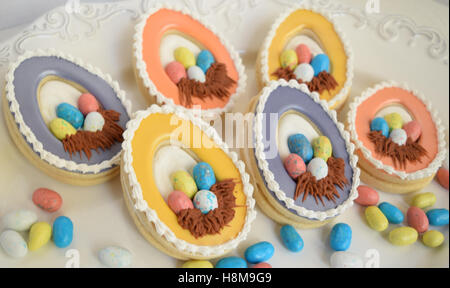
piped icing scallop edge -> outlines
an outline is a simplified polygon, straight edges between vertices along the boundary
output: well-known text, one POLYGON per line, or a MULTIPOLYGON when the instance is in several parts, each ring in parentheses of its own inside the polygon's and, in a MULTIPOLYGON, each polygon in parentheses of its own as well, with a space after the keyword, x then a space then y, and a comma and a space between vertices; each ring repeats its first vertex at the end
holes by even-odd
POLYGON ((255 155, 257 159, 259 168, 263 171, 264 177, 269 189, 274 192, 277 198, 284 203, 288 209, 292 209, 300 216, 312 219, 317 219, 321 221, 341 214, 347 209, 353 206, 353 202, 358 196, 357 188, 360 182, 360 170, 357 166, 358 158, 354 153, 355 149, 355 145, 350 140, 350 134, 345 130, 345 126, 338 121, 336 111, 329 109, 326 101, 319 98, 319 94, 316 92, 311 93, 305 84, 299 84, 295 79, 288 82, 283 79, 276 81, 272 81, 264 88, 259 100, 256 110, 255 123, 254 130, 256 142, 255 149, 255 155), (346 149, 349 156, 349 164, 353 170, 352 187, 347 200, 337 207, 326 211, 313 211, 300 206, 297 206, 292 198, 286 196, 286 193, 280 189, 280 185, 275 179, 274 174, 269 169, 267 160, 265 159, 262 126, 263 114, 265 105, 268 98, 274 90, 280 87, 288 87, 297 89, 309 95, 329 116, 335 124, 346 144, 346 149))
POLYGON ((23 119, 18 102, 15 97, 14 76, 15 71, 23 61, 35 57, 49 57, 53 56, 67 60, 79 66, 102 79, 112 87, 117 97, 125 108, 129 116, 131 116, 132 110, 132 104, 126 97, 125 91, 121 90, 117 81, 114 81, 110 75, 104 73, 98 68, 90 64, 86 64, 82 59, 73 56, 69 54, 65 54, 54 49, 45 50, 39 49, 32 51, 27 51, 18 57, 17 61, 11 64, 6 75, 6 97, 10 105, 10 110, 13 114, 15 121, 19 128, 20 133, 25 136, 26 140, 32 147, 33 151, 39 155, 41 159, 58 168, 70 171, 84 174, 93 173, 98 173, 103 170, 107 169, 120 164, 120 156, 121 152, 119 152, 110 159, 94 165, 83 164, 79 164, 73 161, 63 159, 44 149, 42 144, 36 137, 30 128, 26 124, 23 119))
POLYGON ((214 33, 225 47, 232 59, 239 76, 235 93, 229 97, 229 101, 223 108, 205 109, 205 111, 215 114, 219 114, 230 111, 233 107, 236 100, 245 90, 247 77, 245 71, 242 61, 239 55, 221 33, 219 33, 215 27, 211 25, 196 13, 184 7, 178 5, 162 4, 156 5, 145 14, 141 16, 135 29, 133 49, 136 62, 136 66, 139 76, 142 80, 144 85, 148 90, 151 95, 156 96, 157 103, 160 105, 167 104, 165 105, 177 106, 186 111, 193 110, 184 107, 181 105, 175 105, 173 99, 167 97, 158 91, 158 89, 150 78, 147 72, 147 65, 143 59, 143 32, 148 18, 153 14, 157 12, 161 9, 167 9, 179 12, 191 17, 195 20, 214 33))
POLYGON ((167 105, 161 107, 157 105, 152 105, 147 110, 135 112, 134 119, 127 123, 127 129, 124 134, 124 142, 122 143, 123 153, 123 168, 128 178, 131 188, 131 197, 134 201, 134 208, 139 211, 145 213, 147 220, 155 225, 157 233, 181 251, 196 255, 207 257, 220 255, 237 247, 240 242, 245 240, 251 228, 251 224, 256 217, 255 202, 253 195, 254 188, 250 183, 250 177, 245 170, 245 164, 240 160, 235 152, 230 151, 226 143, 223 142, 215 129, 200 119, 178 107, 174 107, 167 105), (151 209, 143 198, 142 189, 138 181, 132 165, 133 161, 132 154, 132 140, 136 131, 140 125, 141 121, 150 115, 155 113, 170 114, 174 114, 183 119, 188 120, 203 131, 208 137, 212 139, 217 146, 228 155, 240 172, 243 189, 246 199, 247 214, 243 228, 237 237, 223 244, 215 246, 201 246, 189 243, 176 237, 174 233, 160 220, 155 210, 151 209))
POLYGON ((423 94, 416 90, 410 89, 407 84, 399 84, 393 81, 379 83, 374 87, 365 90, 360 97, 357 97, 349 104, 350 110, 348 114, 348 128, 351 134, 352 141, 355 143, 357 149, 359 149, 367 160, 378 169, 381 169, 391 175, 397 176, 404 180, 416 180, 425 178, 434 175, 441 166, 447 154, 445 135, 445 129, 439 116, 437 111, 432 106, 431 101, 427 100, 423 94), (438 152, 435 158, 426 168, 410 173, 398 170, 391 166, 383 164, 383 162, 374 158, 371 151, 363 145, 363 143, 359 140, 355 125, 356 119, 357 109, 359 105, 379 91, 391 87, 401 88, 412 93, 414 95, 424 104, 431 115, 437 129, 438 137, 438 152))
POLYGON ((332 16, 322 8, 312 7, 305 5, 298 5, 293 8, 290 8, 279 16, 274 23, 271 28, 263 43, 260 61, 260 66, 262 70, 263 81, 266 85, 272 81, 269 76, 268 57, 268 51, 274 37, 278 28, 285 20, 288 16, 297 10, 302 9, 308 10, 322 15, 332 24, 336 32, 343 44, 347 58, 346 73, 346 81, 343 87, 328 103, 329 107, 332 107, 346 98, 351 88, 354 75, 353 71, 354 59, 353 51, 346 36, 339 26, 335 22, 332 16))

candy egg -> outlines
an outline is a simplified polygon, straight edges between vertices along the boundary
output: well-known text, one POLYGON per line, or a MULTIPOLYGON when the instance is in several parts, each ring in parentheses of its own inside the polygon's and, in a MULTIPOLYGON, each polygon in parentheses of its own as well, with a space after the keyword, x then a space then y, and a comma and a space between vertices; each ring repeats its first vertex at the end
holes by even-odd
POLYGON ((195 207, 194 206, 190 198, 184 193, 180 191, 174 191, 169 194, 168 199, 168 204, 172 211, 176 214, 183 210, 189 209, 193 209, 195 207))
POLYGON ((417 207, 421 209, 433 206, 436 202, 436 197, 433 193, 430 192, 418 194, 416 196, 415 195, 412 201, 412 206, 417 207))
POLYGON ((52 228, 49 223, 43 222, 38 222, 34 224, 33 224, 30 230, 29 236, 28 247, 30 251, 35 251, 39 249, 43 246, 51 239, 52 232, 52 228))
POLYGON ((98 256, 101 263, 106 266, 112 268, 121 268, 126 267, 131 265, 132 261, 132 256, 131 252, 126 249, 121 247, 112 246, 101 249, 100 252, 99 250, 98 256))
POLYGON ((373 119, 370 126, 371 131, 381 131, 382 135, 386 137, 386 138, 389 137, 389 127, 387 122, 384 118, 378 117, 374 119, 373 119))
POLYGON ((403 125, 403 131, 404 129, 406 133, 408 138, 409 138, 414 142, 416 142, 418 140, 422 133, 421 126, 419 122, 417 121, 411 121, 403 125))
POLYGON ((201 190, 195 194, 193 201, 194 205, 194 207, 200 210, 203 214, 207 214, 211 211, 217 208, 218 208, 218 201, 216 196, 213 192, 205 190, 201 190))
POLYGON ((330 245, 333 250, 338 251, 344 251, 348 250, 351 244, 352 238, 352 231, 351 227, 347 224, 343 223, 337 223, 332 229, 330 235, 330 245))
POLYGON ((426 215, 429 221, 429 224, 433 226, 444 226, 449 224, 449 211, 446 209, 434 209, 427 211, 426 215))
POLYGON ((326 163, 328 160, 332 155, 332 145, 328 137, 324 136, 320 136, 312 141, 312 145, 314 152, 314 157, 317 158, 322 158, 326 163))
POLYGON ((185 68, 186 69, 187 69, 192 66, 195 66, 196 61, 195 58, 194 54, 187 48, 183 47, 178 47, 174 52, 174 56, 177 62, 181 63, 185 68))
POLYGON ((306 166, 302 158, 296 154, 292 153, 286 158, 284 162, 284 166, 286 170, 292 179, 296 179, 302 174, 307 171, 306 170, 306 166))
POLYGON ((403 222, 404 218, 404 216, 400 209, 393 205, 387 202, 382 202, 378 207, 383 213, 386 217, 388 219, 389 223, 395 224, 399 224, 403 222))
POLYGON ((31 228, 31 227, 37 220, 37 216, 33 211, 22 209, 18 210, 17 210, 10 212, 3 216, 2 221, 5 229, 9 229, 20 232, 27 231, 31 228))
POLYGON ((171 176, 171 180, 174 190, 182 191, 184 193, 191 199, 193 198, 198 189, 194 180, 189 173, 183 170, 175 172, 171 176))
POLYGON ((60 140, 64 140, 67 136, 73 135, 77 133, 77 130, 68 122, 63 119, 59 118, 56 118, 50 122, 49 127, 50 130, 55 137, 60 140))
POLYGON ((244 254, 246 260, 250 263, 255 264, 268 261, 273 255, 274 253, 274 247, 271 243, 264 241, 265 242, 260 242, 253 245, 247 248, 244 254))
POLYGON ((318 73, 324 72, 324 71, 329 73, 330 71, 330 61, 328 56, 324 54, 318 54, 313 58, 311 62, 311 66, 313 67, 315 73, 314 76, 318 76, 320 74, 318 73))
POLYGON ((333 253, 330 259, 330 261, 331 267, 336 268, 363 268, 364 266, 362 257, 354 253, 342 251, 338 251, 338 252, 333 253))
POLYGON ((299 65, 300 64, 305 63, 310 63, 312 58, 312 54, 309 47, 308 46, 304 44, 301 44, 296 47, 296 51, 299 65))
POLYGON ((388 227, 389 223, 387 218, 386 217, 378 207, 374 206, 370 206, 365 209, 365 215, 369 226, 373 229, 380 232, 386 230, 388 227))
POLYGON ((185 262, 182 266, 182 268, 214 268, 213 264, 210 262, 206 260, 192 260, 185 262))
POLYGON ((180 80, 187 77, 186 70, 184 66, 180 63, 176 61, 174 61, 165 66, 165 71, 166 73, 173 83, 178 84, 180 80))
POLYGON ((263 262, 261 263, 259 263, 252 266, 252 268, 272 268, 272 267, 269 263, 263 262))
POLYGON ((283 244, 285 245, 287 249, 293 252, 299 252, 303 249, 304 245, 304 242, 302 238, 293 226, 289 225, 285 225, 280 229, 280 233, 282 240, 283 244))
POLYGON ((0 235, 0 245, 8 256, 15 258, 22 258, 27 254, 28 250, 27 244, 26 243, 22 236, 17 232, 12 230, 4 230, 0 235))
POLYGON ((444 236, 441 232, 433 230, 432 230, 425 232, 422 237, 422 240, 425 245, 431 248, 435 248, 440 246, 444 241, 444 236))
POLYGON ((427 217, 427 216, 423 210, 417 207, 410 207, 407 212, 407 217, 408 225, 413 228, 417 230, 417 232, 422 233, 427 231, 429 226, 429 221, 427 217))
POLYGON ((192 66, 188 68, 187 74, 189 79, 197 81, 201 83, 205 83, 206 79, 205 74, 201 68, 197 66, 192 66))
POLYGON ((416 242, 418 238, 418 232, 414 229, 410 227, 400 227, 393 230, 389 233, 389 241, 393 244, 399 246, 405 246, 410 245, 416 242))
POLYGON ((210 51, 206 50, 202 50, 198 55, 197 58, 196 65, 202 69, 205 74, 211 66, 215 61, 214 57, 210 51))
POLYGON ((36 190, 35 190, 33 194, 32 199, 33 203, 40 208, 50 213, 55 212, 62 206, 63 201, 61 196, 56 192, 52 190, 45 188, 40 188, 36 190))
POLYGON ((208 163, 202 162, 196 165, 193 169, 193 177, 197 186, 198 190, 210 190, 210 189, 216 182, 215 174, 214 173, 213 169, 208 163))
POLYGON ((328 176, 328 166, 326 162, 321 158, 313 158, 309 163, 307 167, 307 171, 311 173, 316 179, 316 181, 318 181, 328 176))
POLYGON ((69 246, 72 242, 73 238, 73 223, 68 217, 62 216, 56 218, 53 224, 52 235, 53 233, 53 241, 57 247, 61 248, 65 248, 69 246))
POLYGON ((84 119, 83 114, 75 107, 70 104, 66 103, 62 103, 57 106, 56 112, 57 116, 58 117, 62 119, 63 119, 71 124, 75 129, 79 129, 83 125, 84 119))
POLYGON ((288 146, 291 153, 294 153, 300 156, 306 164, 313 158, 313 149, 308 139, 302 134, 294 134, 296 135, 291 135, 288 139, 288 146))
POLYGON ((394 129, 390 134, 389 138, 395 143, 401 146, 405 145, 407 141, 407 135, 404 129, 394 129))
POLYGON ((448 190, 449 190, 449 172, 448 170, 444 168, 440 168, 437 173, 437 179, 441 186, 448 190))
POLYGON ((247 262, 243 259, 239 257, 227 257, 222 259, 217 262, 215 268, 247 268, 247 262))
POLYGON ((313 67, 310 64, 304 63, 296 67, 295 71, 294 69, 294 74, 296 77, 296 79, 300 80, 303 82, 311 82, 314 77, 314 71, 313 67))
POLYGON ((84 130, 87 131, 93 132, 100 131, 103 129, 105 123, 105 119, 104 118, 100 113, 96 112, 91 112, 86 116, 84 124, 84 130))
POLYGON ((402 116, 398 113, 395 112, 384 116, 384 118, 388 124, 390 131, 392 131, 395 129, 401 129, 403 126, 403 121, 402 116))
POLYGON ((97 100, 93 95, 89 93, 86 93, 81 95, 78 99, 78 108, 84 116, 91 112, 95 112, 99 110, 99 104, 97 100))
POLYGON ((288 67, 292 70, 294 70, 298 63, 297 54, 294 50, 286 50, 284 51, 283 51, 280 57, 281 66, 284 68, 288 67))
POLYGON ((363 185, 359 185, 357 189, 359 194, 357 199, 355 199, 355 202, 360 205, 365 206, 374 206, 378 203, 379 199, 379 195, 377 191, 368 186, 363 185))

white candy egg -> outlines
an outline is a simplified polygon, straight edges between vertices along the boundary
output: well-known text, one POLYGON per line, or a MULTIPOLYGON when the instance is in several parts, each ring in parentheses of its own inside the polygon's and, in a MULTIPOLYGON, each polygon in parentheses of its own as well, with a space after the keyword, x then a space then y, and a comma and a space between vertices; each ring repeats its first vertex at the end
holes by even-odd
POLYGON ((328 176, 328 166, 326 162, 321 158, 313 158, 309 163, 307 167, 307 171, 311 173, 316 179, 316 181, 318 181, 328 176))
POLYGON ((362 257, 356 254, 349 252, 340 251, 332 254, 330 261, 331 267, 336 268, 363 268, 364 266, 362 257))
POLYGON ((107 267, 114 268, 121 268, 130 266, 132 262, 132 256, 131 252, 124 248, 115 246, 109 246, 111 247, 107 247, 100 250, 98 256, 101 263, 107 267))
POLYGON ((105 121, 103 117, 100 113, 96 112, 90 112, 86 117, 84 123, 84 130, 92 132, 100 131, 102 130, 105 123, 105 121))
POLYGON ((22 236, 17 232, 12 230, 4 230, 0 235, 0 246, 2 247, 6 254, 14 258, 20 258, 24 257, 27 253, 28 252, 28 248, 26 243, 22 236))
POLYGON ((402 129, 394 129, 390 134, 389 138, 390 137, 392 141, 400 146, 405 145, 407 141, 407 136, 408 138, 406 131, 402 129))
POLYGON ((206 81, 206 77, 205 74, 201 68, 197 66, 192 66, 190 67, 189 67, 187 72, 189 80, 190 79, 195 80, 199 82, 203 83, 206 81))
POLYGON ((10 212, 2 217, 2 220, 4 228, 9 229, 20 232, 24 231, 28 231, 33 224, 38 220, 37 216, 33 211, 22 209, 21 209, 10 212))
POLYGON ((309 64, 305 63, 298 65, 297 67, 294 71, 294 73, 296 77, 298 80, 302 80, 304 82, 311 82, 314 76, 314 71, 313 67, 309 64))

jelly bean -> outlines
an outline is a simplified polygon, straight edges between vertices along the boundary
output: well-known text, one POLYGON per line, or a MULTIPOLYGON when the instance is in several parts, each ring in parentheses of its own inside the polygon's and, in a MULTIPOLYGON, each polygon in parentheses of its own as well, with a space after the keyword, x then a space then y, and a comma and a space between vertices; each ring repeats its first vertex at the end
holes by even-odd
POLYGON ((310 64, 304 63, 296 67, 295 71, 294 69, 294 74, 296 78, 297 79, 302 81, 303 82, 310 82, 313 80, 314 76, 314 71, 313 67, 310 64))
POLYGON ((308 139, 302 134, 294 134, 296 135, 291 135, 288 139, 288 146, 291 153, 294 153, 300 156, 306 164, 313 158, 313 149, 308 139))
POLYGON ((83 114, 75 107, 70 104, 66 103, 62 103, 57 106, 57 117, 63 119, 71 124, 75 129, 79 129, 83 125, 84 119, 83 114))
POLYGON ((181 63, 185 68, 186 69, 187 69, 192 66, 195 66, 196 62, 196 60, 194 55, 188 48, 182 47, 178 47, 174 52, 174 56, 177 62, 181 63))
POLYGON ((189 79, 194 80, 201 83, 205 83, 206 79, 205 75, 203 71, 200 67, 196 66, 192 66, 188 68, 187 74, 189 79))
POLYGON ((194 207, 198 209, 203 213, 201 214, 207 214, 211 211, 217 208, 218 208, 218 201, 216 196, 213 192, 206 190, 201 190, 195 194, 194 199, 193 198, 194 207))
POLYGON ((73 135, 77 133, 77 130, 68 122, 63 119, 59 118, 55 118, 50 122, 49 127, 50 130, 56 138, 60 140, 64 140, 67 136, 73 135))
POLYGON ((370 227, 375 230, 380 232, 386 230, 388 227, 389 223, 387 218, 386 217, 378 207, 374 206, 370 206, 365 209, 365 213, 366 219, 370 227))
POLYGON ((388 219, 389 223, 395 224, 399 224, 403 222, 404 218, 404 216, 401 210, 395 206, 387 202, 382 202, 378 207, 386 217, 388 219))
POLYGON ((91 112, 86 116, 84 124, 84 130, 92 132, 100 131, 103 129, 105 122, 105 120, 103 116, 98 112, 91 112))
POLYGON ((53 241, 57 247, 61 248, 65 248, 69 246, 72 242, 73 238, 73 223, 68 217, 62 216, 56 218, 53 224, 53 241))
POLYGON ((180 62, 174 61, 166 65, 165 70, 166 73, 173 83, 178 84, 183 78, 187 78, 186 70, 184 66, 180 62))
POLYGON ((378 203, 379 199, 379 195, 377 191, 368 186, 362 185, 360 185, 357 189, 359 194, 357 199, 355 199, 355 202, 360 205, 365 206, 374 206, 378 203))
POLYGON ((286 170, 292 179, 296 179, 302 174, 307 171, 306 170, 306 166, 302 158, 298 155, 294 153, 292 153, 286 158, 284 162, 284 166, 286 170))
POLYGON ((417 121, 411 121, 403 125, 403 131, 404 129, 406 133, 408 138, 409 138, 414 142, 416 142, 420 137, 422 133, 422 131, 420 123, 417 121))
POLYGON ((405 145, 407 141, 407 135, 405 130, 401 129, 394 129, 390 134, 389 138, 395 143, 401 146, 405 145))
POLYGON ((429 221, 427 217, 427 216, 423 210, 417 207, 410 207, 407 212, 407 217, 408 225, 413 228, 417 230, 417 232, 422 233, 427 231, 429 226, 429 221))
POLYGON ((35 190, 32 197, 32 200, 35 205, 44 210, 51 213, 58 211, 62 205, 63 201, 62 197, 56 192, 52 190, 45 188, 40 188, 36 190, 35 190))
POLYGON ((318 76, 320 72, 325 72, 329 73, 330 71, 330 61, 328 56, 324 54, 318 54, 312 59, 311 64, 315 72, 314 76, 318 76))
POLYGON ((324 136, 319 136, 321 137, 316 138, 312 141, 312 145, 314 152, 314 157, 318 158, 322 158, 326 163, 328 160, 332 155, 332 146, 331 142, 328 137, 324 136))
POLYGON ((343 223, 337 223, 332 229, 330 235, 330 245, 333 250, 338 251, 344 251, 348 250, 351 244, 352 238, 352 231, 351 227, 347 224, 343 223))
POLYGON ((362 268, 364 267, 363 260, 359 255, 349 252, 339 251, 333 253, 330 259, 331 267, 336 268, 362 268))
POLYGON ((92 94, 88 93, 84 93, 79 97, 78 102, 78 108, 84 116, 92 112, 96 112, 100 109, 99 104, 97 100, 92 94))
POLYGON ((46 244, 51 238, 52 232, 52 228, 49 223, 43 222, 38 222, 34 224, 31 227, 29 235, 28 247, 30 251, 35 251, 39 249, 46 244))
POLYGON ((402 116, 398 113, 395 112, 384 116, 384 118, 388 124, 390 131, 392 131, 396 129, 401 129, 403 126, 403 121, 402 116))
POLYGON ((448 190, 449 190, 449 172, 448 170, 444 168, 440 168, 437 173, 437 179, 441 186, 448 190))
POLYGON ((308 46, 304 44, 301 44, 296 47, 296 51, 299 65, 300 64, 307 63, 309 64, 311 62, 312 58, 312 54, 309 47, 308 46))
POLYGON ((269 263, 263 262, 261 263, 259 263, 252 266, 252 268, 272 268, 272 267, 269 263))
POLYGON ((379 131, 383 134, 382 135, 386 137, 386 138, 389 137, 389 128, 388 124, 384 118, 378 117, 374 119, 373 119, 370 127, 371 131, 379 131))
POLYGON ((315 177, 316 181, 318 181, 328 176, 328 166, 326 162, 321 158, 315 158, 311 160, 307 166, 307 171, 309 172, 315 177))
POLYGON ((201 162, 196 165, 193 169, 193 177, 197 186, 199 190, 210 190, 210 189, 216 182, 216 180, 213 168, 207 163, 203 162, 201 162))
POLYGON ((198 55, 197 58, 196 65, 201 68, 204 73, 206 74, 211 65, 215 63, 215 61, 214 57, 210 51, 206 50, 202 50, 198 55))
POLYGON ((182 266, 182 268, 214 268, 213 264, 210 262, 206 260, 192 260, 185 262, 182 266))
POLYGON ((412 206, 417 207, 421 209, 433 206, 436 202, 436 197, 433 193, 429 192, 427 193, 423 193, 415 195, 412 201, 412 206))
POLYGON ((130 266, 132 262, 132 256, 131 252, 124 248, 115 246, 111 246, 102 249, 99 251, 98 256, 101 263, 106 266, 112 268, 121 268, 130 266))
POLYGON ((174 190, 182 191, 184 193, 191 199, 193 198, 198 189, 194 180, 189 173, 183 170, 175 172, 171 175, 171 179, 174 190))
POLYGON ((22 258, 27 254, 28 250, 27 244, 26 243, 22 236, 17 232, 12 230, 4 230, 0 235, 0 245, 8 256, 15 258, 22 258))
POLYGON ((410 245, 416 242, 418 238, 418 233, 415 228, 407 227, 400 227, 390 231, 389 236, 389 241, 393 244, 399 246, 405 246, 410 245))
POLYGON ((217 262, 215 267, 218 268, 248 268, 247 263, 244 259, 237 257, 227 257, 222 259, 217 262))
POLYGON ((28 231, 31 227, 37 220, 37 215, 32 211, 23 209, 19 209, 8 213, 4 216, 3 216, 2 220, 4 228, 7 229, 13 230, 19 232, 28 231))
POLYGON ((190 198, 184 193, 180 191, 174 191, 169 194, 168 199, 168 204, 172 211, 176 214, 183 210, 189 209, 193 209, 195 207, 194 206, 190 198))
POLYGON ((255 264, 268 261, 273 256, 274 252, 274 247, 271 243, 264 241, 265 242, 260 242, 253 245, 247 248, 244 255, 246 260, 250 263, 255 264))
POLYGON ((433 230, 432 230, 425 232, 422 237, 422 240, 425 245, 431 248, 435 248, 441 246, 444 241, 444 236, 441 232, 433 230))
POLYGON ((304 245, 304 242, 302 238, 293 226, 289 225, 284 225, 280 230, 280 234, 283 242, 287 249, 293 252, 299 252, 303 249, 304 245))
POLYGON ((280 57, 281 66, 284 68, 288 67, 289 68, 292 70, 294 70, 298 63, 297 54, 294 50, 287 50, 283 51, 280 57))
POLYGON ((429 221, 429 224, 433 226, 444 226, 449 224, 449 211, 446 209, 434 209, 427 211, 426 215, 429 221))

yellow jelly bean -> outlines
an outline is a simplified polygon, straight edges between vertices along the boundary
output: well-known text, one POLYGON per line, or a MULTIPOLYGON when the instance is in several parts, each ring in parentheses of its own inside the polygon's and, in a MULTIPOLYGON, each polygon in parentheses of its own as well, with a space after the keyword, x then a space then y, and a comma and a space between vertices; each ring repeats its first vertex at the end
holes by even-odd
POLYGON ((388 220, 386 217, 378 207, 374 206, 370 206, 366 208, 365 213, 366 218, 368 223, 371 228, 375 230, 380 232, 385 230, 388 228, 389 222, 388 224, 388 220))
POLYGON ((175 172, 171 175, 171 179, 174 190, 180 191, 184 193, 191 199, 193 198, 198 190, 195 181, 189 173, 183 170, 175 172))
POLYGON ((401 129, 403 126, 403 121, 402 117, 399 113, 395 113, 395 112, 385 116, 384 118, 388 124, 390 131, 397 129, 401 129))
POLYGON ((65 139, 67 135, 73 135, 77 133, 77 131, 70 123, 63 119, 59 118, 56 118, 50 122, 49 127, 50 130, 57 139, 61 140, 65 139))
POLYGON ((182 268, 212 268, 214 267, 211 262, 204 260, 192 260, 185 262, 182 266, 182 268))
POLYGON ((187 69, 192 66, 195 66, 196 64, 196 60, 194 55, 188 48, 182 47, 178 47, 174 52, 174 56, 177 62, 178 61, 179 62, 187 69))
POLYGON ((427 193, 423 193, 419 194, 414 197, 412 202, 412 206, 417 207, 422 209, 424 208, 433 206, 436 202, 436 197, 433 193, 429 192, 427 193))
POLYGON ((444 236, 441 232, 433 230, 430 230, 423 234, 422 239, 423 243, 427 246, 433 248, 439 247, 444 241, 444 236))
POLYGON ((312 141, 312 145, 314 152, 314 157, 317 158, 322 158, 326 163, 328 160, 332 155, 332 145, 328 137, 324 136, 320 136, 312 141))
POLYGON ((284 68, 289 67, 292 71, 296 67, 298 63, 298 59, 297 54, 294 50, 287 50, 283 51, 280 57, 281 66, 284 68))
POLYGON ((414 228, 410 227, 402 227, 392 230, 389 234, 389 241, 393 244, 399 246, 405 246, 410 245, 416 242, 418 237, 418 233, 414 228))
POLYGON ((30 251, 35 251, 42 247, 43 246, 51 239, 52 229, 50 225, 48 223, 44 222, 38 222, 34 224, 33 224, 30 230, 28 247, 30 251))

